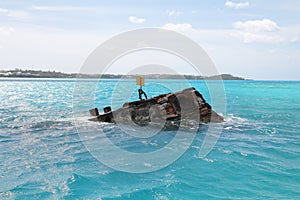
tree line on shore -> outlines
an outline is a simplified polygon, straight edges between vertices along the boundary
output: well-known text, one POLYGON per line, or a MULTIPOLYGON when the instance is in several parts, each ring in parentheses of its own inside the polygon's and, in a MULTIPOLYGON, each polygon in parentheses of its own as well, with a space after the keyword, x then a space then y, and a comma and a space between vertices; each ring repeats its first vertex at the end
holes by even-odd
POLYGON ((15 69, 13 70, 1 70, 0 73, 0 77, 17 78, 95 78, 100 79, 98 78, 107 79, 133 79, 137 76, 142 76, 146 78, 147 79, 179 79, 202 80, 220 80, 218 79, 227 80, 244 80, 246 79, 240 77, 234 76, 230 74, 223 74, 211 76, 190 75, 170 74, 144 74, 146 75, 127 74, 123 75, 123 74, 92 74, 70 73, 66 73, 53 71, 47 70, 49 71, 35 70, 27 70, 15 69))

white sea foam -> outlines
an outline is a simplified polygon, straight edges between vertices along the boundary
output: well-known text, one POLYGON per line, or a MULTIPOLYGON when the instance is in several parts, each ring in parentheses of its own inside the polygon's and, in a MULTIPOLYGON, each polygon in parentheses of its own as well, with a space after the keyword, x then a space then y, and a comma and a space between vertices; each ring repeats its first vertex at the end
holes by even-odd
POLYGON ((241 155, 246 157, 247 156, 249 155, 246 153, 240 152, 241 155))
POLYGON ((225 118, 225 122, 230 123, 230 122, 237 123, 244 123, 248 121, 248 119, 236 116, 232 114, 228 114, 225 118))
POLYGON ((200 159, 203 159, 201 160, 211 163, 215 162, 214 161, 214 160, 206 158, 206 157, 200 159))

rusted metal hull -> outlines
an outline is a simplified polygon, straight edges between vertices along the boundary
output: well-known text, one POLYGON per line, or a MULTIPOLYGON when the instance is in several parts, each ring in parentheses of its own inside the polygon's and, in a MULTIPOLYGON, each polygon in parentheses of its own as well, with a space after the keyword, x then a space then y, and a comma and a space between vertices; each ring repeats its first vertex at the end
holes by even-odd
POLYGON ((126 103, 120 108, 114 111, 111 111, 110 107, 106 107, 103 114, 99 114, 98 109, 96 108, 90 110, 90 112, 94 117, 89 120, 94 121, 114 123, 124 123, 124 124, 133 122, 141 126, 145 126, 150 123, 157 121, 161 121, 165 122, 166 128, 169 128, 179 126, 182 119, 189 119, 197 121, 200 123, 208 123, 210 122, 219 123, 224 121, 223 117, 216 113, 195 88, 189 88, 184 90, 173 93, 165 94, 154 97, 150 99, 145 100, 126 103))

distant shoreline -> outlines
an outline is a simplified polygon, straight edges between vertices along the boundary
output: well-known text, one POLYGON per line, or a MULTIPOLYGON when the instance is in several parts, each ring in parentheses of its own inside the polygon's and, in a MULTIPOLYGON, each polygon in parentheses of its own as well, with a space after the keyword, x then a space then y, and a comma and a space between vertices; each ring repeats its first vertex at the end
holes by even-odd
POLYGON ((92 79, 121 79, 119 78, 128 79, 133 79, 137 76, 142 76, 146 78, 147 79, 178 79, 201 80, 221 80, 219 79, 226 80, 249 80, 244 78, 231 75, 232 74, 225 74, 210 76, 189 75, 157 74, 135 75, 130 75, 102 74, 104 75, 96 74, 92 74, 70 73, 65 73, 53 71, 31 70, 26 70, 17 69, 13 70, 1 70, 0 73, 0 78, 80 78, 85 79, 83 78, 92 79))

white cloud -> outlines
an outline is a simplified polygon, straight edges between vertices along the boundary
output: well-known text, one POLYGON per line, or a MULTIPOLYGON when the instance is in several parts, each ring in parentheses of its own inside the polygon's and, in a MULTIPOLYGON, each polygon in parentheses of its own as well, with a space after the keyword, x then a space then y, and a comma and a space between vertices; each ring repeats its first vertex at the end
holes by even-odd
POLYGON ((279 27, 276 22, 272 21, 269 19, 265 19, 261 20, 251 20, 243 22, 239 21, 234 23, 234 27, 237 29, 243 30, 247 32, 257 33, 262 32, 271 32, 278 31, 279 29, 279 27))
POLYGON ((176 31, 183 31, 192 30, 192 25, 187 23, 179 24, 168 23, 164 25, 163 28, 176 31))
POLYGON ((258 34, 246 32, 240 32, 233 34, 233 35, 243 40, 244 43, 278 43, 286 41, 287 40, 283 37, 279 35, 275 34, 265 34, 267 33, 262 34, 258 34))
POLYGON ((248 6, 250 5, 249 2, 237 2, 239 3, 231 1, 226 1, 225 6, 229 8, 239 9, 244 8, 250 7, 248 6))
POLYGON ((85 10, 86 8, 86 7, 70 6, 31 6, 32 10, 43 11, 49 11, 53 12, 58 11, 72 11, 85 10))
POLYGON ((30 18, 30 14, 27 12, 23 10, 10 10, 8 9, 0 8, 0 15, 1 13, 6 15, 6 16, 15 18, 26 19, 30 18))
POLYGON ((8 13, 8 9, 0 8, 0 13, 8 13))
POLYGON ((15 32, 14 28, 10 27, 0 26, 0 49, 3 49, 4 47, 4 45, 12 34, 15 32))
POLYGON ((146 20, 143 18, 138 18, 134 16, 130 16, 129 19, 130 22, 136 24, 141 24, 145 22, 146 20))
POLYGON ((183 12, 179 11, 171 10, 167 10, 165 13, 170 17, 174 16, 178 16, 183 14, 183 12))
POLYGON ((10 27, 1 27, 0 25, 0 35, 5 35, 6 36, 10 35, 15 31, 14 28, 10 27))
POLYGON ((32 68, 45 70, 52 69, 69 72, 76 72, 92 50, 96 48, 98 43, 100 44, 112 35, 105 35, 101 32, 91 32, 67 30, 52 28, 48 28, 40 26, 31 26, 15 25, 15 28, 7 27, 1 27, 0 32, 0 45, 3 49, 0 49, 1 61, 1 66, 8 69, 16 67, 26 68, 32 66, 32 68), (22 55, 16 59, 15 58, 16 55, 22 55), (7 36, 2 36, 1 34, 7 34, 7 36))
POLYGON ((237 30, 239 30, 232 35, 236 36, 244 41, 242 42, 249 43, 278 43, 286 41, 286 38, 281 35, 280 32, 280 28, 277 24, 277 23, 269 19, 264 19, 262 20, 251 20, 243 22, 239 21, 233 24, 234 28, 237 30))
POLYGON ((17 18, 21 18, 23 19, 30 18, 30 16, 28 12, 20 10, 12 10, 8 12, 7 15, 7 16, 17 18))

